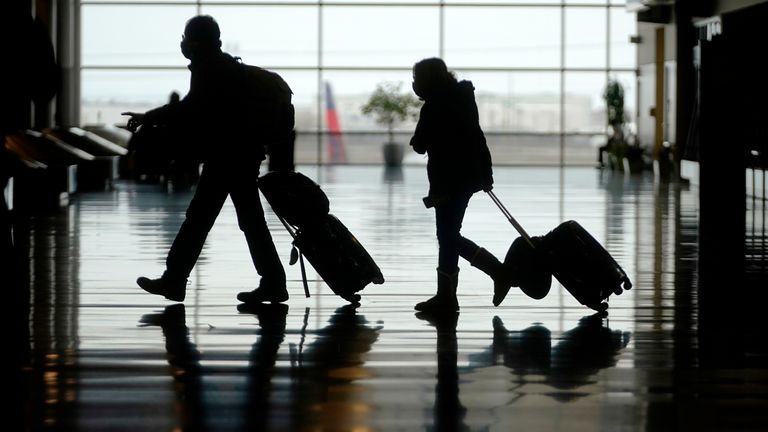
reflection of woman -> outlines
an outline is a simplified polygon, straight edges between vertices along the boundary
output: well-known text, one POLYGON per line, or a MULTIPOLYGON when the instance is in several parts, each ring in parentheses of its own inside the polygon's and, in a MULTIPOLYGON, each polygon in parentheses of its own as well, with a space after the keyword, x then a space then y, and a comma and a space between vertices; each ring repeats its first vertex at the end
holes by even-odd
POLYGON ((427 207, 435 206, 437 235, 439 246, 439 262, 437 270, 437 294, 429 300, 417 304, 414 309, 427 312, 454 312, 460 309, 455 295, 458 279, 458 256, 462 257, 494 279, 494 305, 501 302, 511 286, 511 276, 496 257, 459 233, 469 200, 475 192, 491 189, 493 183, 490 153, 483 133, 480 127, 473 85, 468 81, 458 81, 440 58, 428 58, 415 64, 413 70, 413 90, 424 101, 417 126, 410 144, 417 153, 429 155, 427 169, 430 186, 429 195, 425 200, 427 207))
POLYGON ((437 382, 435 388, 434 421, 433 426, 435 431, 467 431, 471 429, 465 424, 466 408, 461 403, 459 395, 459 375, 457 366, 458 348, 456 331, 458 316, 457 312, 438 315, 420 313, 416 314, 418 318, 426 320, 435 328, 437 336, 436 352, 437 356, 437 382))

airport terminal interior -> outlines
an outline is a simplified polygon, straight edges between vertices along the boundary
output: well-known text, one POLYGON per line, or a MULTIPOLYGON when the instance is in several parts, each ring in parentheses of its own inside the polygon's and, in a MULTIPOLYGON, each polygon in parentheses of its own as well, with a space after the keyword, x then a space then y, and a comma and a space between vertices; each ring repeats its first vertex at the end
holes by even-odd
MULTIPOLYGON (((2 37, 15 42, 4 49, 2 92, 25 97, 3 99, 2 198, 2 288, 10 297, 3 327, 10 330, 5 430, 48 431, 768 431, 768 234, 766 216, 768 85, 761 56, 768 2, 753 0, 414 0, 272 1, 23 0, 3 3, 2 37), (188 92, 190 72, 178 46, 186 21, 196 15, 212 15, 221 27, 222 50, 280 74, 293 89, 295 136, 260 165, 259 172, 295 170, 315 182, 328 198, 330 213, 342 222, 381 272, 358 291, 359 300, 338 296, 313 265, 309 247, 259 190, 266 221, 287 277, 287 302, 242 304, 236 295, 260 284, 232 200, 226 200, 186 284, 186 297, 180 302, 144 292, 136 283, 138 276, 159 277, 196 189, 201 165, 174 158, 179 136, 128 131, 126 112, 143 112, 188 92), (578 221, 619 264, 632 284, 606 294, 607 310, 579 301, 554 252, 540 253, 552 288, 537 300, 515 287, 494 307, 494 280, 461 258, 457 291, 459 312, 422 313, 413 307, 435 294, 439 277, 435 209, 425 207, 428 159, 409 148, 419 113, 411 88, 413 64, 426 57, 442 57, 456 76, 473 82, 480 121, 493 162, 493 193, 528 235, 545 236, 567 221, 578 221), (364 112, 377 88, 396 100, 414 101, 409 114, 390 122, 364 112), (54 87, 41 84, 46 55, 55 58, 54 87)), ((513 242, 524 237, 487 193, 480 191, 469 202, 460 232, 503 261, 513 242)), ((610 263, 600 262, 582 272, 591 277, 610 263)))

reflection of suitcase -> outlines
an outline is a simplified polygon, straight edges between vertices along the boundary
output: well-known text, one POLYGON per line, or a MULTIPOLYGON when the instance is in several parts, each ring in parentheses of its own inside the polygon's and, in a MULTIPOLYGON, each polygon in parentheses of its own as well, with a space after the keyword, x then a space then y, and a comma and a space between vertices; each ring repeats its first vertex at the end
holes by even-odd
POLYGON ((537 252, 538 259, 544 260, 543 267, 548 269, 555 277, 580 303, 597 311, 605 311, 608 306, 606 301, 611 293, 619 294, 633 286, 622 268, 604 248, 580 225, 573 220, 562 223, 543 237, 534 242, 523 228, 511 215, 492 191, 487 191, 492 199, 505 215, 526 242, 537 252))
POLYGON ((273 172, 262 176, 259 181, 259 187, 275 213, 294 239, 294 250, 291 257, 291 265, 300 260, 305 293, 308 298, 309 294, 303 260, 304 255, 334 293, 352 303, 356 303, 361 299, 357 293, 370 283, 379 284, 385 282, 381 271, 367 251, 343 224, 334 216, 328 213, 328 200, 316 184, 301 174, 293 172, 273 172), (303 212, 294 211, 303 208, 303 212))

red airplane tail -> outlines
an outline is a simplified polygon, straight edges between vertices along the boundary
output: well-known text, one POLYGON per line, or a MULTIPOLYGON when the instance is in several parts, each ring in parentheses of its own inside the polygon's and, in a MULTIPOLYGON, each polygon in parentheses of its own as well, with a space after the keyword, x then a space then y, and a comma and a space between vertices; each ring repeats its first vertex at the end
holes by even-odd
POLYGON ((342 139, 341 131, 332 90, 329 82, 325 83, 326 117, 327 129, 329 133, 328 138, 328 161, 331 163, 347 163, 346 151, 342 139))

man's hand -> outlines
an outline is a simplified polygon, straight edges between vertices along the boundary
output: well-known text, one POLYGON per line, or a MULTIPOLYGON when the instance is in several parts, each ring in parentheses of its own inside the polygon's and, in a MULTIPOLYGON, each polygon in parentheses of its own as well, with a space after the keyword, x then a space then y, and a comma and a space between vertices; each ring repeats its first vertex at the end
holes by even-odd
POLYGON ((138 128, 144 124, 145 120, 145 113, 124 112, 120 114, 130 116, 130 118, 127 123, 127 129, 132 132, 136 132, 138 128))

